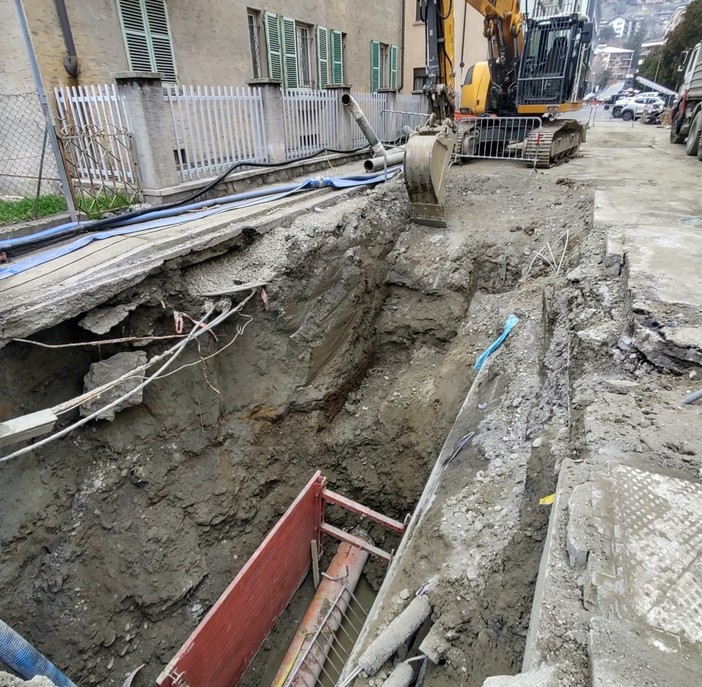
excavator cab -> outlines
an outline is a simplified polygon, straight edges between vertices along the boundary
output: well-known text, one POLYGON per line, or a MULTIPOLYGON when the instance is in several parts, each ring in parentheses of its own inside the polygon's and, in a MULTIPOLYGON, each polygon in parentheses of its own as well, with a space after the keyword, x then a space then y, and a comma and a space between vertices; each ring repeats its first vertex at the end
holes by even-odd
POLYGON ((561 111, 561 106, 566 103, 575 103, 582 99, 581 86, 585 80, 585 75, 589 62, 590 43, 592 36, 592 24, 578 15, 568 15, 541 19, 528 19, 526 25, 524 50, 520 61, 517 88, 517 107, 520 114, 555 114, 561 111))

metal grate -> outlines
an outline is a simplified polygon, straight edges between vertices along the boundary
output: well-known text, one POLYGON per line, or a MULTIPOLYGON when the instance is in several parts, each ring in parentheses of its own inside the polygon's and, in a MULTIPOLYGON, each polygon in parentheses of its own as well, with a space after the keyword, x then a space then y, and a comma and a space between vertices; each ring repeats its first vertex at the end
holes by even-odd
POLYGON ((352 648, 369 612, 348 587, 343 585, 316 632, 298 658, 285 682, 283 687, 315 687, 319 685, 325 687, 336 685, 350 654, 352 648), (308 673, 303 668, 313 669, 315 666, 320 677, 313 683, 308 673), (332 621, 339 625, 339 629, 335 634, 332 629, 332 621))
POLYGON ((57 131, 65 166, 73 185, 73 194, 77 205, 88 214, 97 214, 131 204, 140 198, 141 191, 133 155, 131 137, 124 123, 124 117, 114 85, 60 86, 55 88, 59 126, 57 131))
POLYGON ((531 161, 535 162, 541 149, 541 142, 539 138, 542 123, 539 117, 479 117, 459 120, 458 124, 459 128, 456 144, 456 157, 461 158, 508 159, 520 161, 531 161))

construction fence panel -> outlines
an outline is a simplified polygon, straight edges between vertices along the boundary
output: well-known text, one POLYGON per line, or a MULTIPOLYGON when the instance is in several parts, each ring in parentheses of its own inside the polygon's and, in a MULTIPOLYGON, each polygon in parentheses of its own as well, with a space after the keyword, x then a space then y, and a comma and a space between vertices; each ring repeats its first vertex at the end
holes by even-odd
POLYGON ((499 159, 508 159, 535 163, 541 147, 542 120, 538 117, 472 117, 459 120, 456 147, 456 155, 462 158, 499 159))
POLYGON ((178 173, 183 181, 217 176, 237 162, 267 162, 266 142, 263 115, 263 99, 260 87, 166 85, 164 89, 165 98, 170 108, 176 145, 178 173))
POLYGON ((98 213, 128 205, 139 199, 141 192, 130 135, 115 84, 97 84, 76 86, 57 86, 54 90, 57 113, 57 134, 67 172, 73 184, 73 192, 76 204, 89 214, 98 213))
POLYGON ((49 144, 45 119, 36 93, 0 95, 0 199, 15 200, 62 194, 57 164, 49 144))
POLYGON ((388 143, 402 144, 406 141, 410 132, 426 123, 429 117, 429 100, 425 96, 417 94, 397 94, 395 98, 394 107, 390 109, 385 109, 383 113, 383 124, 384 140, 388 143))
POLYGON ((286 158, 292 160, 312 155, 325 149, 339 149, 339 116, 340 96, 338 91, 296 89, 286 91, 283 95, 283 104, 286 154, 286 158))

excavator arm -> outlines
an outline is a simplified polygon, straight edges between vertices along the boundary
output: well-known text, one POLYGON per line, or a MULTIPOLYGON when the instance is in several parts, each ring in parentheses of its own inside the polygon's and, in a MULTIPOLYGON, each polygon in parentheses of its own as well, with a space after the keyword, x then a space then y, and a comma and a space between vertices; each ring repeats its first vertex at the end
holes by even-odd
MULTIPOLYGON (((517 80, 518 62, 523 49, 524 39, 522 27, 524 17, 518 0, 464 0, 465 4, 471 6, 484 17, 484 34, 488 42, 488 60, 492 85, 495 92, 494 98, 503 102, 509 97, 513 103, 517 80)), ((426 28, 426 58, 427 80, 424 90, 432 104, 432 109, 438 121, 453 116, 455 108, 455 71, 453 63, 454 45, 455 3, 461 0, 420 0, 420 12, 426 28)))
MULTIPOLYGON (((453 118, 455 110, 455 69, 452 61, 454 53, 454 12, 456 0, 420 0, 421 17, 425 24, 426 36, 426 59, 427 81, 423 89, 431 104, 432 115, 428 123, 413 134, 408 142, 405 157, 405 180, 412 206, 413 219, 418 222, 443 227, 445 179, 454 150, 456 135, 453 118)), ((463 0, 482 14, 485 19, 484 34, 488 40, 494 99, 514 100, 512 91, 516 88, 518 60, 523 44, 521 25, 523 17, 518 0, 463 0)))
MULTIPOLYGON (((540 168, 573 155, 585 139, 585 129, 576 120, 559 120, 550 124, 555 115, 580 109, 589 62, 592 24, 586 16, 559 7, 539 9, 541 16, 527 18, 521 9, 519 0, 462 0, 483 16, 488 49, 487 61, 473 65, 469 71, 471 83, 463 88, 462 108, 475 116, 468 128, 462 129, 458 155, 463 158, 473 157, 486 150, 489 156, 521 158, 540 168)), ((453 66, 455 6, 460 0, 419 0, 422 18, 426 26, 427 82, 423 90, 431 101, 432 118, 409 138, 405 154, 405 180, 413 211, 413 219, 421 223, 443 225, 445 179, 456 145, 456 126, 454 122, 456 103, 455 71, 453 66)))

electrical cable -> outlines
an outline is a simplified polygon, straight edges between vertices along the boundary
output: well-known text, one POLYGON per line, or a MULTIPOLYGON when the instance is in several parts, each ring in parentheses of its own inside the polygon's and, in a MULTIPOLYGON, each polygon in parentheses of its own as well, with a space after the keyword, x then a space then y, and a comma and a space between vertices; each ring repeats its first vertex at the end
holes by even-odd
POLYGON ((399 171, 401 164, 388 169, 388 175, 375 173, 329 177, 311 178, 300 184, 274 188, 269 191, 283 188, 287 190, 271 196, 257 197, 223 205, 217 205, 220 199, 213 199, 205 202, 216 206, 191 213, 186 213, 187 207, 155 212, 156 218, 137 224, 83 235, 70 242, 4 265, 0 265, 0 279, 18 274, 71 253, 95 241, 156 229, 168 228, 195 220, 236 209, 240 209, 281 199, 299 192, 326 188, 339 189, 376 184, 386 181, 399 171))
POLYGON ((204 324, 215 309, 214 305, 208 308, 205 314, 193 327, 186 338, 179 342, 173 349, 173 354, 154 374, 146 378, 138 385, 107 405, 84 417, 63 429, 31 445, 25 447, 5 456, 0 457, 0 463, 5 462, 32 451, 65 436, 79 427, 97 418, 106 411, 115 407, 127 398, 141 390, 153 381, 159 378, 162 374, 175 360, 182 352, 189 342, 203 335, 235 313, 240 311, 247 302, 258 292, 254 289, 251 294, 234 308, 228 308, 206 325, 204 324))
POLYGON ((449 0, 448 10, 447 11, 446 15, 442 15, 440 11, 438 11, 438 3, 437 5, 437 9, 438 15, 441 19, 445 21, 446 20, 451 16, 453 9, 453 0, 449 0))
MULTIPOLYGON (((243 161, 238 161, 234 163, 208 184, 180 200, 165 204, 158 207, 158 211, 163 211, 181 207, 191 203, 212 190, 237 169, 241 167, 270 168, 284 167, 293 163, 312 159, 324 153, 349 154, 358 153, 369 150, 368 146, 345 151, 329 148, 324 148, 303 157, 283 162, 267 163, 258 163, 243 161)), ((126 221, 141 217, 154 211, 156 208, 142 208, 142 209, 87 223, 72 222, 46 231, 50 233, 51 238, 67 238, 77 234, 120 225, 126 221)), ((10 242, 9 246, 7 241, 0 241, 0 251, 5 251, 14 247, 10 242)), ((21 245, 31 245, 29 241, 24 241, 21 245)))

